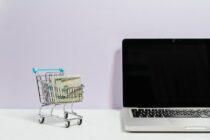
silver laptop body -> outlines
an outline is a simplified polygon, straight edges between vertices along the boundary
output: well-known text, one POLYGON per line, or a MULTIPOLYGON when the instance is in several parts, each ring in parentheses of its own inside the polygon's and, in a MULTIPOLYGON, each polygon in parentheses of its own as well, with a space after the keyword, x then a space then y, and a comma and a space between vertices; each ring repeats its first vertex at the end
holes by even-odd
POLYGON ((123 108, 121 113, 123 129, 130 132, 210 132, 210 39, 123 39, 123 46, 123 108))

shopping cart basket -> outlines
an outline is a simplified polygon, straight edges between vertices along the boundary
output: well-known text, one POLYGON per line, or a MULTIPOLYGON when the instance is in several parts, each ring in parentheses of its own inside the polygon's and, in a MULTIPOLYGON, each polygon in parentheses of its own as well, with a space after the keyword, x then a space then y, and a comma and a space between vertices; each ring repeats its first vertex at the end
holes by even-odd
POLYGON ((82 116, 73 111, 73 103, 80 102, 82 101, 83 97, 83 89, 84 85, 80 84, 76 86, 68 87, 59 86, 53 83, 53 78, 58 77, 65 77, 63 68, 43 69, 33 68, 32 70, 36 75, 37 86, 38 90, 39 98, 41 105, 41 106, 39 110, 39 117, 40 115, 39 122, 40 124, 44 123, 45 118, 49 117, 53 117, 61 119, 66 122, 65 126, 67 129, 70 125, 70 121, 72 120, 76 120, 78 125, 82 125, 82 116), (53 114, 54 108, 58 105, 63 105, 63 117, 53 114), (47 106, 52 106, 52 107, 49 114, 43 113, 42 114, 42 109, 47 106), (66 104, 70 104, 69 103, 71 104, 71 110, 70 112, 66 110, 66 104), (69 114, 74 117, 69 118, 69 114))

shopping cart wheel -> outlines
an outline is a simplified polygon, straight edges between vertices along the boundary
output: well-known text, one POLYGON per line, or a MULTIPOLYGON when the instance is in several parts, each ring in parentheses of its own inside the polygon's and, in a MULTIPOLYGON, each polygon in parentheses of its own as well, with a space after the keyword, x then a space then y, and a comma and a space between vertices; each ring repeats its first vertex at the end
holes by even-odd
POLYGON ((65 125, 65 128, 69 128, 70 124, 70 121, 67 121, 65 125))
POLYGON ((39 123, 42 124, 44 123, 45 118, 44 117, 40 117, 39 119, 39 123))
POLYGON ((68 117, 68 113, 66 111, 64 114, 64 118, 67 119, 68 117))
POLYGON ((82 123, 82 119, 79 119, 77 123, 79 125, 83 124, 82 123))

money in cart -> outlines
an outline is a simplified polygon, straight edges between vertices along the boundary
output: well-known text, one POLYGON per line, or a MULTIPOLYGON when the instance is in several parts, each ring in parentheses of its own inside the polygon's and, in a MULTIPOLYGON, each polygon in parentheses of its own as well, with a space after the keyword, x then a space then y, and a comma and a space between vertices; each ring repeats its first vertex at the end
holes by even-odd
POLYGON ((73 76, 64 75, 64 70, 63 68, 43 69, 33 68, 32 70, 36 75, 37 86, 38 90, 39 98, 41 105, 40 109, 39 110, 39 117, 40 115, 39 122, 40 124, 44 123, 45 119, 46 118, 50 117, 54 117, 62 120, 66 122, 65 126, 67 129, 70 125, 70 121, 75 120, 76 120, 78 125, 81 125, 83 117, 75 112, 73 110, 73 103, 81 102, 83 98, 83 87, 84 87, 82 83, 79 75, 71 75, 73 76), (61 117, 57 115, 54 115, 53 111, 57 105, 62 105, 63 107, 63 116, 61 117), (50 112, 51 113, 46 114, 42 113, 43 108, 48 106, 52 106, 50 112), (66 105, 70 103, 71 105, 71 111, 67 111, 66 109, 66 105), (69 118, 69 114, 74 117, 69 118))

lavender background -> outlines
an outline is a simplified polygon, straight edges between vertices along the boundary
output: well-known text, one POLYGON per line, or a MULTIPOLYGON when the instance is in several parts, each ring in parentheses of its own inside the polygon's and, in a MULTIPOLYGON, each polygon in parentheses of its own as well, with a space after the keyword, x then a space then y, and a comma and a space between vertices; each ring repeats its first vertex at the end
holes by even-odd
POLYGON ((31 70, 32 67, 64 67, 67 74, 80 74, 85 85, 84 102, 77 104, 75 108, 122 108, 122 102, 121 49, 121 43, 124 38, 189 38, 193 37, 206 38, 210 37, 210 1, 204 0, 0 0, 0 82, 0 108, 36 108, 40 106, 36 86, 35 77, 31 70))

